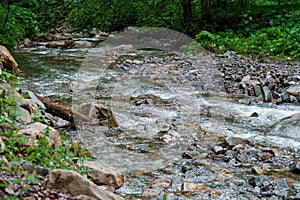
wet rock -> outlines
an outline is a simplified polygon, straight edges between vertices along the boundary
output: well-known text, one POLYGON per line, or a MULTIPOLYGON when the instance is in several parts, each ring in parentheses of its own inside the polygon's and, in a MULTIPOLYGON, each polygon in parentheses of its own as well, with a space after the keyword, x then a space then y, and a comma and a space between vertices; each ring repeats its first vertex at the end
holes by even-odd
POLYGON ((280 156, 280 154, 277 148, 267 147, 263 148, 262 149, 263 152, 268 152, 272 154, 274 156, 278 156, 276 157, 280 156))
POLYGON ((189 152, 185 152, 182 154, 182 158, 187 159, 193 159, 194 156, 190 153, 189 152))
POLYGON ((59 117, 54 116, 49 113, 45 113, 45 118, 49 120, 51 124, 51 126, 55 127, 56 128, 60 128, 67 127, 71 126, 71 123, 70 122, 63 119, 59 117))
POLYGON ((258 166, 253 166, 252 169, 251 169, 254 174, 256 174, 261 175, 265 173, 264 170, 263 170, 258 166))
POLYGON ((289 88, 285 91, 289 94, 295 96, 300 96, 300 84, 297 84, 293 85, 289 86, 289 88))
POLYGON ((34 38, 34 40, 43 42, 52 41, 56 41, 57 39, 56 35, 51 33, 43 33, 34 38))
POLYGON ((108 56, 119 55, 117 54, 128 52, 128 51, 132 51, 134 49, 133 46, 134 45, 121 45, 107 49, 106 54, 108 56))
POLYGON ((3 68, 8 70, 11 71, 20 71, 19 65, 18 64, 8 49, 4 46, 0 45, 0 54, 2 58, 3 56, 4 60, 3 62, 2 60, 3 68))
POLYGON ((206 186, 202 183, 190 183, 184 182, 186 183, 183 183, 181 188, 183 192, 196 192, 207 193, 211 191, 211 188, 207 186, 206 186))
POLYGON ((258 156, 260 159, 264 161, 269 159, 273 157, 273 156, 274 155, 269 152, 261 152, 263 153, 259 153, 258 156))
POLYGON ((88 41, 76 41, 75 44, 74 48, 89 48, 93 47, 93 43, 88 41))
POLYGON ((53 128, 39 122, 34 122, 36 123, 31 124, 20 130, 17 134, 22 134, 29 138, 27 140, 29 146, 33 146, 34 145, 34 141, 39 138, 46 138, 49 142, 49 146, 53 146, 57 147, 61 146, 61 142, 59 133, 54 129, 53 128), (43 134, 41 134, 48 130, 50 137, 47 137, 43 134))
POLYGON ((95 184, 100 185, 105 185, 110 186, 116 189, 117 189, 123 186, 124 182, 124 175, 122 172, 115 168, 106 164, 97 162, 95 161, 86 161, 83 165, 91 169, 95 170, 95 172, 89 172, 88 175, 93 181, 95 184))
POLYGON ((267 102, 271 102, 272 100, 272 93, 270 89, 266 86, 263 87, 263 91, 264 101, 267 102))
POLYGON ((284 102, 290 102, 290 95, 286 92, 284 92, 284 93, 280 95, 281 100, 284 102))
POLYGON ((215 146, 213 149, 213 151, 217 154, 221 154, 225 152, 227 150, 225 149, 221 146, 215 146))
POLYGON ((238 144, 232 148, 232 151, 239 151, 239 152, 244 149, 245 149, 245 146, 242 144, 238 144))
POLYGON ((172 186, 172 180, 165 178, 162 178, 154 180, 150 185, 150 188, 156 188, 161 189, 168 188, 172 186))
POLYGON ((300 161, 297 162, 292 165, 291 164, 291 168, 290 166, 292 172, 296 174, 300 174, 300 161))
POLYGON ((32 42, 29 38, 25 38, 23 42, 23 44, 26 46, 24 47, 28 47, 32 46, 32 42))
POLYGON ((259 117, 258 113, 257 112, 253 112, 250 116, 251 117, 259 117))
POLYGON ((243 144, 243 139, 238 137, 228 136, 230 137, 226 137, 225 140, 229 146, 235 146, 239 144, 243 144))
POLYGON ((101 200, 119 200, 124 199, 108 191, 100 189, 97 185, 90 181, 86 178, 82 176, 78 173, 73 171, 57 169, 55 169, 51 171, 49 175, 49 179, 47 184, 50 188, 59 189, 64 189, 69 192, 72 196, 84 195, 101 200))
POLYGON ((98 120, 101 126, 102 125, 106 125, 110 128, 114 128, 118 127, 118 124, 110 108, 102 104, 92 103, 83 103, 78 110, 78 112, 88 117, 89 119, 94 120, 98 120))
POLYGON ((171 131, 160 131, 159 134, 163 134, 162 138, 164 142, 169 143, 169 142, 178 140, 179 137, 180 139, 180 135, 177 131, 173 130, 169 130, 171 131))
POLYGON ((64 41, 51 41, 46 44, 46 47, 49 48, 53 48, 68 49, 75 47, 76 45, 75 41, 71 40, 66 40, 64 41))
POLYGON ((142 192, 142 196, 147 197, 155 196, 159 195, 160 192, 152 189, 143 189, 142 192))
POLYGON ((276 135, 278 136, 292 138, 299 141, 300 135, 300 113, 296 113, 296 114, 290 116, 283 119, 279 122, 274 124, 271 128, 266 131, 265 134, 270 135, 276 135))

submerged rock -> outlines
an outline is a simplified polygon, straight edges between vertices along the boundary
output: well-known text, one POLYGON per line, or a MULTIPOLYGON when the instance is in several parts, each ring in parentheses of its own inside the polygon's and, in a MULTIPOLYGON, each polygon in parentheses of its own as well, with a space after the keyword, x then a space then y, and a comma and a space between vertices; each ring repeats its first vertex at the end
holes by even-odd
POLYGON ((284 137, 292 138, 298 141, 300 141, 300 113, 296 113, 296 114, 290 116, 283 119, 279 122, 274 124, 269 130, 267 130, 265 134, 270 135, 274 135, 284 137))

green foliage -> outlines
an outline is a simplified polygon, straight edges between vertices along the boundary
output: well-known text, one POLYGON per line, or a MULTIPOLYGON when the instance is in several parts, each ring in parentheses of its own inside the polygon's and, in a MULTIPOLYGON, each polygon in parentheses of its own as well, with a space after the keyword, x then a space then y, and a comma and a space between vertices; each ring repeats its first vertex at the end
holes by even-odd
POLYGON ((27 140, 25 136, 20 134, 16 134, 13 132, 5 132, 2 137, 5 142, 6 147, 5 156, 9 161, 15 161, 20 162, 23 160, 30 162, 39 166, 50 168, 62 168, 67 169, 80 170, 76 167, 78 162, 82 162, 88 159, 89 154, 88 154, 87 150, 77 148, 75 144, 70 140, 69 140, 65 134, 61 135, 63 143, 61 147, 55 147, 48 144, 50 139, 49 134, 49 130, 46 130, 38 135, 37 139, 34 140, 34 146, 28 146, 27 140))
POLYGON ((167 195, 168 194, 164 193, 162 198, 163 200, 167 200, 167 195))
MULTIPOLYGON (((15 89, 16 82, 18 79, 15 75, 5 72, 0 69, 0 128, 0 136, 5 146, 5 149, 0 149, 3 155, 10 162, 20 162, 24 160, 43 167, 52 168, 58 168, 71 169, 79 171, 84 169, 78 168, 77 165, 90 157, 90 153, 86 149, 82 149, 70 140, 64 132, 61 135, 62 146, 56 147, 50 144, 51 138, 49 134, 50 129, 46 128, 43 132, 38 134, 34 140, 32 145, 28 145, 28 138, 24 135, 20 134, 16 134, 18 130, 15 126, 14 119, 18 116, 15 111, 16 105, 16 101, 12 95, 15 89)), ((0 167, 4 169, 5 164, 0 162, 0 167)), ((2 58, 0 55, 0 63, 2 58)))
POLYGON ((22 7, 17 4, 7 5, 0 4, 0 27, 1 25, 0 34, 0 43, 11 48, 14 46, 16 41, 17 41, 26 35, 29 35, 35 33, 35 27, 36 27, 38 23, 36 20, 36 15, 28 8, 26 8, 22 7))
POLYGON ((259 19, 251 17, 247 14, 243 15, 244 19, 241 23, 241 28, 236 33, 232 30, 227 30, 224 32, 213 33, 206 31, 202 31, 196 36, 196 40, 207 49, 213 52, 221 53, 228 50, 232 50, 242 54, 249 54, 255 57, 275 56, 281 58, 300 59, 300 53, 300 13, 299 9, 295 10, 288 11, 284 10, 278 11, 265 12, 265 18, 261 21, 256 21, 259 19))
POLYGON ((112 1, 104 0, 102 1, 86 0, 80 2, 80 6, 75 6, 68 16, 68 24, 74 27, 84 28, 83 29, 96 27, 104 31, 116 30, 124 28, 131 25, 155 27, 159 26, 179 30, 184 28, 182 21, 181 1, 179 0, 172 1, 154 0, 131 1, 125 0, 112 1))

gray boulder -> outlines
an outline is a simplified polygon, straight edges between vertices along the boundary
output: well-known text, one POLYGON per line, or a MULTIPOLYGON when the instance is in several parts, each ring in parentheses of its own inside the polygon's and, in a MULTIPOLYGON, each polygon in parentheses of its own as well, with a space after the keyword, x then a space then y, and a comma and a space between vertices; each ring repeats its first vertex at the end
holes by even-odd
POLYGON ((60 169, 55 169, 50 172, 49 176, 49 180, 47 184, 50 188, 57 189, 64 189, 69 192, 72 196, 79 196, 80 198, 74 198, 77 199, 88 199, 109 200, 119 200, 123 199, 123 198, 116 195, 111 192, 104 190, 100 188, 95 184, 93 182, 82 176, 78 173, 73 171, 60 169), (85 196, 80 196, 78 195, 83 195, 85 196))

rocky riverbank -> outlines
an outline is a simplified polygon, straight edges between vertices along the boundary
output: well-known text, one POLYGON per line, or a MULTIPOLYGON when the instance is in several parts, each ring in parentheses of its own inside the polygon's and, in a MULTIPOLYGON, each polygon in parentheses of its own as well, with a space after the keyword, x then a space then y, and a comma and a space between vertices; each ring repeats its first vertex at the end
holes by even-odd
MULTIPOLYGON (((9 186, 2 190, 2 194, 11 194, 26 199, 36 198, 63 199, 88 199, 84 194, 97 199, 104 199, 108 196, 113 199, 122 198, 111 194, 114 192, 126 199, 277 199, 300 199, 299 164, 299 149, 291 146, 279 147, 258 143, 251 139, 240 137, 243 133, 232 136, 224 136, 214 130, 210 131, 205 129, 206 124, 223 122, 237 124, 242 131, 249 127, 263 135, 274 135, 299 141, 299 114, 291 115, 278 121, 262 112, 265 104, 299 106, 299 66, 276 63, 261 63, 230 52, 224 55, 214 55, 186 56, 165 52, 149 54, 134 49, 132 45, 127 45, 134 55, 124 55, 110 64, 106 72, 100 77, 104 84, 96 97, 104 102, 116 98, 122 106, 117 106, 110 102, 115 113, 124 111, 124 119, 117 117, 122 121, 111 123, 111 119, 115 120, 110 109, 97 104, 86 104, 82 107, 82 114, 92 118, 92 123, 73 134, 75 140, 84 141, 86 147, 96 148, 94 156, 99 156, 98 160, 104 160, 108 163, 119 164, 118 169, 99 163, 92 166, 88 162, 86 167, 96 170, 97 174, 87 173, 89 180, 71 171, 44 169, 48 178, 39 176, 43 183, 34 183, 28 179, 27 175, 1 173, 2 182, 9 186), (222 116, 218 106, 213 111, 214 104, 209 104, 210 97, 214 98, 215 93, 222 93, 222 97, 217 96, 218 101, 227 101, 231 99, 239 105, 259 105, 263 109, 240 116, 222 116), (79 194, 77 180, 91 187, 79 194), (133 89, 133 93, 123 102, 119 96, 133 89), (143 84, 142 80, 149 84, 147 89, 131 84, 138 83, 143 84), (208 96, 206 103, 195 105, 208 96), (100 184, 100 194, 90 190, 98 190, 100 184), (28 187, 27 192, 21 192, 24 187, 28 187), (242 129, 244 123, 250 124, 242 129), (140 81, 138 77, 147 77, 140 81), (110 123, 114 126, 107 127, 110 123), (120 107, 126 107, 123 111, 120 107)), ((53 126, 61 125, 62 120, 48 114, 43 117, 48 119, 53 126)), ((107 54, 119 50, 115 46, 107 54)), ((29 168, 41 169, 29 163, 29 168)), ((51 48, 68 49, 58 45, 51 48)), ((217 129, 220 124, 212 127, 217 129)), ((30 116, 32 110, 27 110, 30 116)), ((44 127, 44 124, 37 124, 44 127)))

